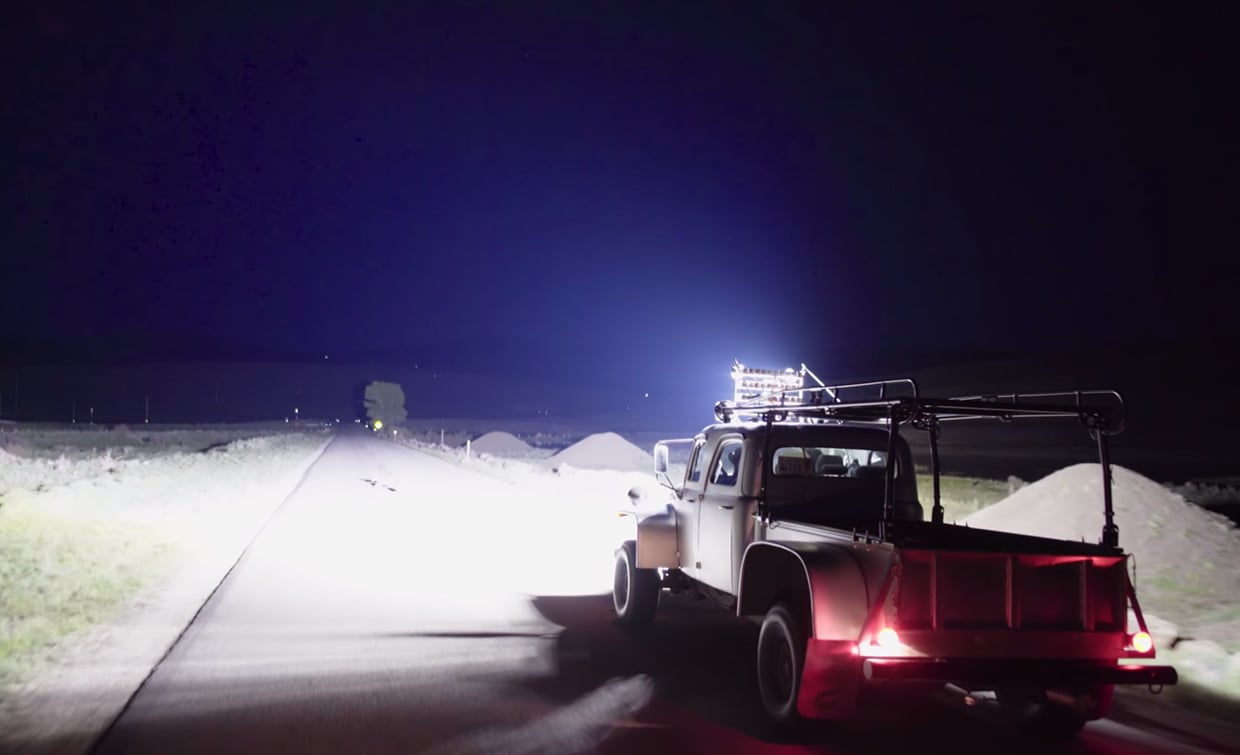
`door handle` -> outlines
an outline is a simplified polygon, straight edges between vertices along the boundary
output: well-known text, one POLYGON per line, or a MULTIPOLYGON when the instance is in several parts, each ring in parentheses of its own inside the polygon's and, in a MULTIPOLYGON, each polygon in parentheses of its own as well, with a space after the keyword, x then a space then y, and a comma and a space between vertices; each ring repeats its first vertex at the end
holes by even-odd
POLYGON ((732 504, 720 504, 719 503, 718 508, 724 510, 731 510, 734 508, 732 504))

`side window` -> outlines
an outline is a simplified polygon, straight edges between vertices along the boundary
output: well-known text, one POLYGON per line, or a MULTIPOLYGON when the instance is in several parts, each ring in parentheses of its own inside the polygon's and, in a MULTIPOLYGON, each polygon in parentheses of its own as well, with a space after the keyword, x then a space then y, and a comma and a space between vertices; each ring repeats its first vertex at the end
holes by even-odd
POLYGON ((694 456, 687 479, 688 482, 701 482, 705 465, 708 463, 708 455, 705 451, 705 443, 696 445, 694 452, 694 456))
POLYGON ((711 482, 713 485, 730 486, 735 486, 738 480, 741 467, 742 441, 738 439, 726 441, 721 445, 711 482))

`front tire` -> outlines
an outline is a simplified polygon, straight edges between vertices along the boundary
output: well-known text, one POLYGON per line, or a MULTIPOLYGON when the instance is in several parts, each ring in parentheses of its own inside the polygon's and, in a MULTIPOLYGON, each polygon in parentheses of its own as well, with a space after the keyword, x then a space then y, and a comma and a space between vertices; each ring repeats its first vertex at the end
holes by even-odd
POLYGON ((765 713, 775 724, 786 727, 799 723, 802 719, 797 710, 797 706, 805 660, 806 636, 804 628, 786 604, 780 603, 772 607, 765 616, 758 639, 757 658, 757 676, 760 695, 765 713))
POLYGON ((657 570, 636 568, 635 541, 626 541, 616 552, 616 557, 613 581, 613 605, 618 622, 629 625, 642 625, 650 623, 655 615, 661 590, 660 579, 657 570))

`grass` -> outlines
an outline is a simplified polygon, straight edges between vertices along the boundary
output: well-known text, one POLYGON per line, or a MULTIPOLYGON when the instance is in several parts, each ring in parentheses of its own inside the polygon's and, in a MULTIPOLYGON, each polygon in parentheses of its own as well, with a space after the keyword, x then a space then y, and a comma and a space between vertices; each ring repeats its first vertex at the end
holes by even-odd
MULTIPOLYGON (((1013 491, 1011 485, 1008 481, 941 475, 940 480, 940 496, 944 511, 944 521, 948 522, 959 521, 969 515, 1009 496, 1013 491)), ((928 520, 933 504, 933 477, 928 474, 917 474, 918 494, 928 520)))
POLYGON ((52 656, 60 641, 78 631, 85 630, 116 615, 136 593, 152 582, 172 559, 172 543, 149 530, 126 524, 57 517, 40 511, 35 507, 12 499, 0 501, 0 691, 28 677, 52 656))

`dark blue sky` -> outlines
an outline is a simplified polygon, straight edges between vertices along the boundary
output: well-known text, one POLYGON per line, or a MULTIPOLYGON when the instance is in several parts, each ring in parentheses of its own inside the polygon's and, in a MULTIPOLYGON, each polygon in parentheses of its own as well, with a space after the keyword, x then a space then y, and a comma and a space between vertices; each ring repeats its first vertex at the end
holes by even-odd
POLYGON ((1015 352, 1235 330, 1237 131, 1226 88, 1225 15, 1196 4, 1191 17, 1129 6, 899 6, 773 3, 396 3, 358 10, 353 3, 226 3, 174 9, 137 5, 36 2, 9 13, 3 34, 0 337, 55 340, 185 334, 288 352, 403 350, 446 363, 500 362, 524 372, 523 355, 657 366, 661 360, 793 364, 852 350, 942 347, 1015 352))

